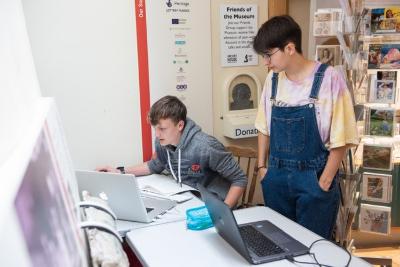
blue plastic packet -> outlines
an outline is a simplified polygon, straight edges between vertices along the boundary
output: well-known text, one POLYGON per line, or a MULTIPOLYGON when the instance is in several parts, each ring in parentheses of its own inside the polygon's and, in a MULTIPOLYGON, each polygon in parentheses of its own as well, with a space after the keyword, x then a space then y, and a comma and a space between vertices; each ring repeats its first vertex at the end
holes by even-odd
POLYGON ((206 207, 207 206, 201 206, 199 207, 193 208, 186 210, 186 214, 187 220, 186 219, 187 224, 187 228, 191 230, 202 230, 207 229, 213 226, 213 223, 206 207))

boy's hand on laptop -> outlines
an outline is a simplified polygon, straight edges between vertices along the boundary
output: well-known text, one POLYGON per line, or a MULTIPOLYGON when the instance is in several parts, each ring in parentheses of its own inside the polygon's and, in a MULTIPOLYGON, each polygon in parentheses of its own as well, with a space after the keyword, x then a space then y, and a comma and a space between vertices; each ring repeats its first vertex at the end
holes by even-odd
POLYGON ((117 169, 110 166, 102 166, 98 167, 94 170, 101 172, 106 172, 117 173, 121 173, 120 170, 117 169))

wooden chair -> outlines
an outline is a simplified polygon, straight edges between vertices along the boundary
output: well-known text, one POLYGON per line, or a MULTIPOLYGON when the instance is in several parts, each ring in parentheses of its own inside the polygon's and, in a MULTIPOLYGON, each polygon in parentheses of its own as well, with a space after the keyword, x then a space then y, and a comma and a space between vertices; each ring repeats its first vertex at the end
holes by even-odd
POLYGON ((248 148, 244 148, 236 146, 226 146, 226 150, 232 153, 237 160, 240 167, 242 162, 246 166, 245 173, 248 178, 248 185, 242 197, 242 202, 238 208, 245 208, 254 205, 253 200, 254 195, 257 181, 258 170, 257 169, 257 153, 254 149, 248 148), (251 169, 252 161, 254 165, 252 172, 251 169))

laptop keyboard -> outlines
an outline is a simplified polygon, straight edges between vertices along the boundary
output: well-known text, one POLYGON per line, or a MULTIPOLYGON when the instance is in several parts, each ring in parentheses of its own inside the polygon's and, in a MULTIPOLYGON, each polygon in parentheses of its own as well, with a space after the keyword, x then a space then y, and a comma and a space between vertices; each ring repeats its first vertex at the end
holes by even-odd
POLYGON ((254 251, 257 256, 262 257, 277 254, 283 253, 284 251, 272 241, 252 226, 251 225, 247 225, 245 226, 241 226, 239 229, 242 237, 244 241, 248 246, 250 248, 254 251))

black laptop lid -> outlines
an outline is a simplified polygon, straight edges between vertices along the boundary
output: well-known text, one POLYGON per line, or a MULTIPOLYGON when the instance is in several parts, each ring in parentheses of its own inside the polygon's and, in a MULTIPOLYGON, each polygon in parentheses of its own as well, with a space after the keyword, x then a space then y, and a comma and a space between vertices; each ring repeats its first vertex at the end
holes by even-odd
POLYGON ((230 208, 222 201, 216 196, 205 188, 201 184, 197 184, 198 188, 205 203, 215 227, 219 235, 227 242, 233 247, 244 257, 251 262, 251 258, 249 254, 248 250, 244 243, 239 231, 236 220, 230 208))

